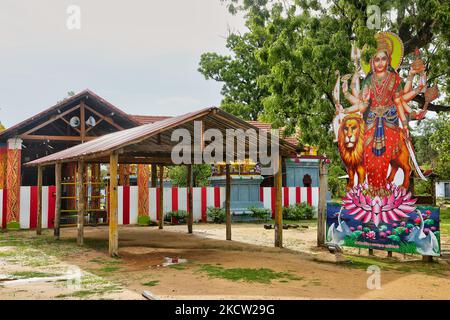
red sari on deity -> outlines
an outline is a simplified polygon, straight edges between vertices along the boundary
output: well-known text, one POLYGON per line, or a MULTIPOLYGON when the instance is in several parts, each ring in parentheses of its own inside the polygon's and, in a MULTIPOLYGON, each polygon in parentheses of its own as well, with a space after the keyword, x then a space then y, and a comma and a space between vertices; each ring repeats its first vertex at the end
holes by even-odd
POLYGON ((364 86, 369 90, 370 94, 369 110, 366 122, 364 153, 364 165, 366 169, 368 184, 376 189, 385 188, 387 183, 387 177, 390 161, 398 155, 400 149, 401 139, 400 135, 401 131, 399 124, 397 109, 394 102, 395 95, 399 93, 402 89, 401 77, 395 72, 388 70, 388 75, 380 82, 375 79, 373 74, 368 76, 365 81, 364 86))

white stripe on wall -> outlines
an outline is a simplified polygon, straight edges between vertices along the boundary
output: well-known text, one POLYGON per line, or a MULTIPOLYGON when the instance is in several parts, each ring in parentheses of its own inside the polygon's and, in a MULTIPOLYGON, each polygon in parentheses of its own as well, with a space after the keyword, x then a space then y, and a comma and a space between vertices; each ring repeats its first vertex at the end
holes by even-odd
POLYGON ((43 186, 42 189, 42 195, 41 199, 42 203, 42 222, 41 227, 44 228, 48 228, 48 190, 49 190, 48 186, 43 186))
POLYGON ((130 186, 130 224, 137 224, 138 222, 138 187, 136 186, 130 186))
POLYGON ((150 220, 153 221, 157 221, 157 205, 156 192, 156 188, 149 188, 149 206, 150 220))
POLYGON ((214 195, 214 188, 212 187, 208 187, 206 192, 207 200, 207 208, 210 207, 214 207, 215 202, 214 195))
POLYGON ((300 187, 301 198, 301 202, 303 203, 307 203, 307 188, 303 187, 301 189, 300 187))
POLYGON ((117 190, 118 192, 118 225, 123 225, 123 186, 118 186, 117 190))
POLYGON ((264 187, 263 190, 263 204, 264 208, 269 209, 271 209, 271 188, 269 187, 264 187))
POLYGON ((164 188, 163 200, 164 204, 163 210, 164 214, 165 214, 172 211, 172 188, 164 188))
POLYGON ((193 188, 193 217, 194 221, 198 221, 201 220, 201 189, 200 187, 197 187, 193 188))
MULTIPOLYGON (((312 190, 312 206, 318 209, 319 197, 319 188, 317 187, 313 187, 312 190)), ((314 217, 317 217, 317 210, 314 210, 314 217)))
POLYGON ((294 187, 289 187, 289 205, 295 205, 296 201, 296 188, 294 187))
POLYGON ((26 186, 24 187, 20 187, 20 212, 19 216, 20 228, 23 229, 29 229, 30 227, 30 210, 31 192, 31 188, 26 186))
POLYGON ((187 211, 187 188, 178 188, 178 209, 181 210, 187 211))

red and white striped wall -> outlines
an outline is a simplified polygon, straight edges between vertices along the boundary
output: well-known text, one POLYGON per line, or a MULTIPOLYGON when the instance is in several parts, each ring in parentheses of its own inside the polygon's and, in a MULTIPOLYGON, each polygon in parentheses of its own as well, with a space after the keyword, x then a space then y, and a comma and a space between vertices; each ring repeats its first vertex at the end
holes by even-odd
MULTIPOLYGON (((193 203, 194 221, 207 221, 207 216, 206 212, 208 207, 223 207, 225 199, 225 187, 197 187, 193 189, 193 203)), ((138 186, 118 186, 118 225, 138 224, 138 186)), ((38 191, 37 186, 26 186, 21 188, 20 193, 20 227, 23 229, 34 229, 37 225, 37 203, 38 191)), ((317 213, 319 198, 319 188, 315 187, 308 188, 304 187, 283 187, 282 198, 282 202, 285 207, 299 203, 305 202, 314 207, 317 213)), ((173 187, 171 188, 164 188, 164 195, 163 212, 166 213, 173 211, 181 210, 188 211, 187 194, 187 188, 181 188, 173 187)), ((55 210, 55 186, 42 186, 42 228, 53 228, 54 224, 55 210)), ((150 220, 154 221, 158 221, 159 197, 159 188, 149 188, 149 211, 150 220)), ((274 187, 262 187, 260 190, 260 199, 263 203, 264 208, 271 209, 274 217, 275 195, 274 187)), ((0 226, 5 227, 6 215, 6 190, 0 190, 0 226)))
MULTIPOLYGON (((317 215, 317 212, 319 200, 319 187, 282 187, 282 199, 283 207, 287 207, 291 205, 295 205, 297 203, 306 203, 314 208, 315 216, 317 215)), ((264 208, 271 209, 272 211, 272 217, 274 217, 275 199, 275 187, 260 187, 260 199, 263 203, 264 208)))
MULTIPOLYGON (((22 186, 20 189, 20 211, 19 220, 21 229, 35 229, 37 226, 38 190, 37 186, 22 186)), ((42 228, 53 228, 54 224, 55 210, 55 193, 56 189, 55 186, 42 186, 42 228)))

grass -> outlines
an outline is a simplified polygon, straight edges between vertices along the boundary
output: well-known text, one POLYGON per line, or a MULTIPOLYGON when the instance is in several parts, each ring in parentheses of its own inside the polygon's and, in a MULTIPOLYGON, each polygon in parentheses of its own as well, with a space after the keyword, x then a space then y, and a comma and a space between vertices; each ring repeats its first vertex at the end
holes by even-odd
POLYGON ((37 278, 52 277, 59 276, 59 274, 42 272, 30 271, 21 271, 19 272, 15 272, 10 275, 13 276, 13 277, 23 279, 33 278, 37 278))
POLYGON ((286 281, 293 280, 301 280, 301 278, 297 277, 292 274, 288 272, 276 272, 270 269, 266 268, 253 269, 249 268, 232 268, 228 269, 215 265, 205 264, 200 266, 198 272, 206 273, 210 278, 220 278, 235 281, 257 282, 258 283, 270 284, 272 280, 286 281))
POLYGON ((169 268, 177 270, 184 270, 186 269, 186 265, 184 264, 172 264, 168 266, 169 268))
POLYGON ((153 280, 145 283, 142 283, 142 285, 151 287, 154 286, 158 285, 159 283, 159 281, 157 280, 153 280))

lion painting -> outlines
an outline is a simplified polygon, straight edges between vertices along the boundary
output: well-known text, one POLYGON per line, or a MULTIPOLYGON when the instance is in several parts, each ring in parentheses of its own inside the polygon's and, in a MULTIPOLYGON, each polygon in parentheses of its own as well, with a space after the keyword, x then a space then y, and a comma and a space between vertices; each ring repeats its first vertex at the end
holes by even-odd
POLYGON ((364 156, 364 143, 365 123, 361 116, 357 114, 350 114, 343 119, 340 125, 338 133, 338 146, 341 157, 347 169, 349 177, 347 189, 353 188, 355 174, 357 174, 359 185, 365 181, 364 156))

